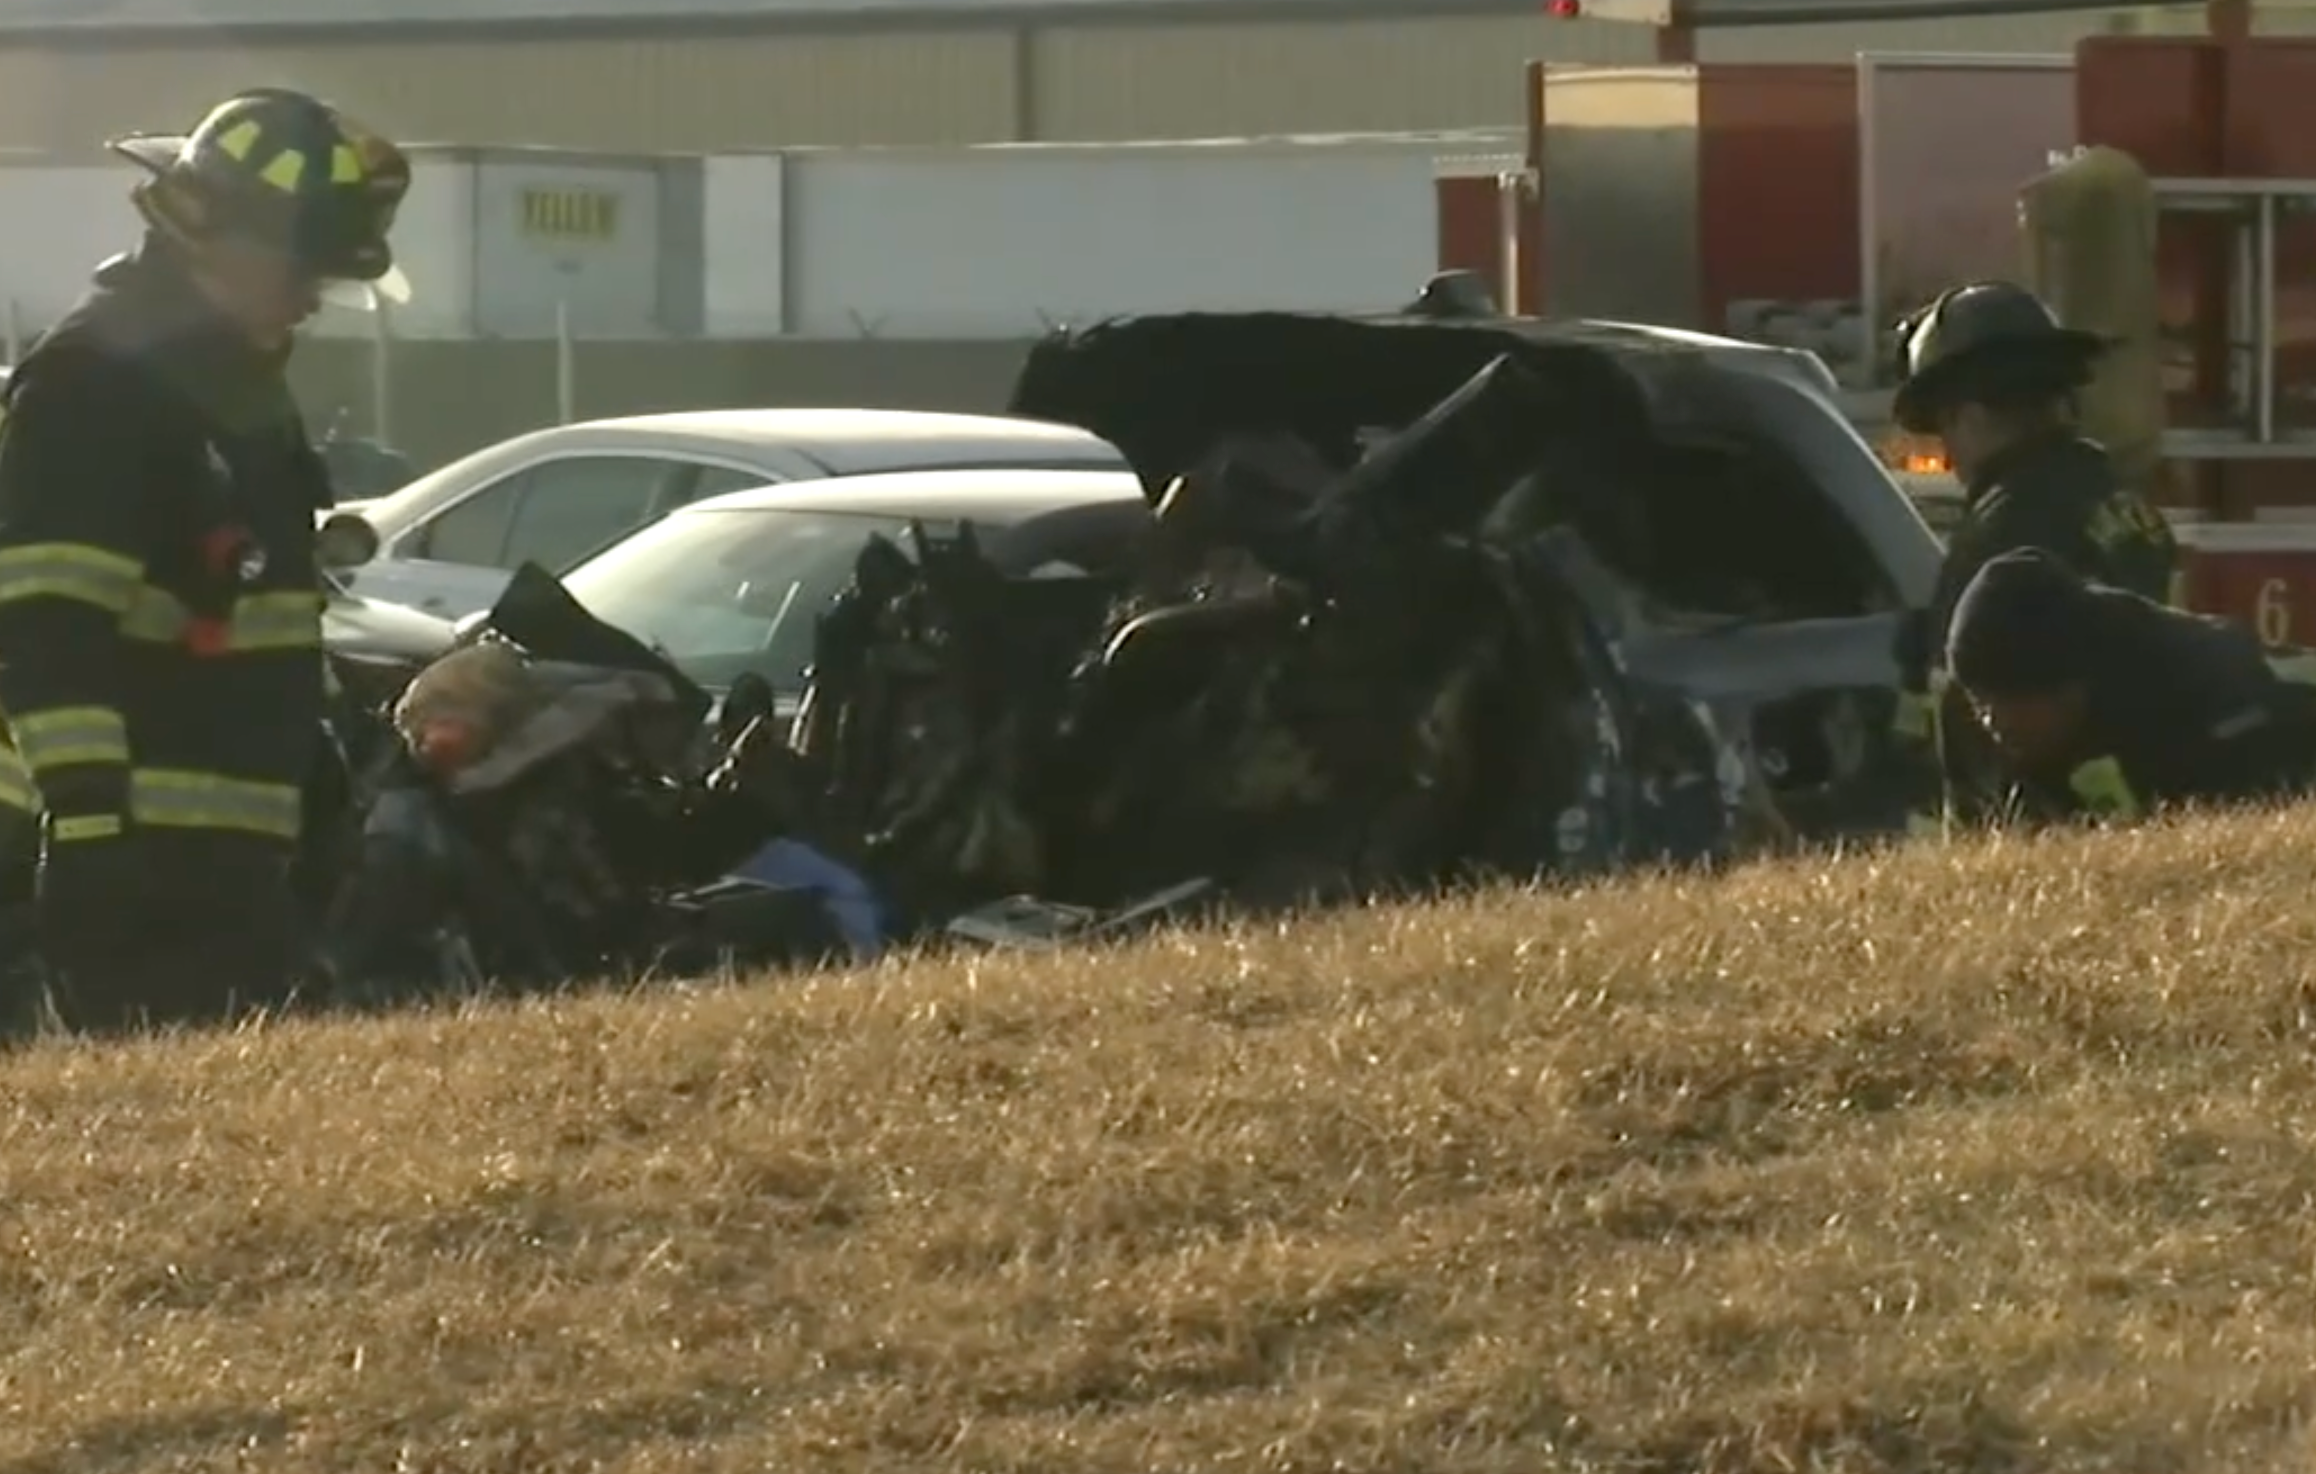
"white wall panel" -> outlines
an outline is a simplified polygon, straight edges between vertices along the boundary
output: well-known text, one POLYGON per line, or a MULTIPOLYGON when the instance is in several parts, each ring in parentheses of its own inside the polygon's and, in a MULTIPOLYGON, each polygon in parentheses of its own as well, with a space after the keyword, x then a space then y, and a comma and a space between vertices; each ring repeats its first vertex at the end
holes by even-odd
POLYGON ((1442 151, 1469 152, 1470 136, 1455 145, 1436 141, 1007 147, 962 150, 805 153, 790 158, 789 307, 791 330, 808 337, 1017 336, 1063 321, 1119 313, 1198 309, 1358 310, 1393 306, 1411 297, 1436 263, 1435 157, 1442 151))
POLYGON ((9 162, 0 164, 0 219, 10 223, 0 234, 0 294, 21 330, 34 333, 52 323, 86 290, 91 272, 101 260, 135 246, 144 226, 127 196, 136 176, 131 166, 73 166, 9 162))
POLYGON ((704 220, 704 311, 706 331, 712 336, 759 337, 781 334, 787 327, 784 193, 785 159, 779 154, 715 155, 705 161, 704 220))

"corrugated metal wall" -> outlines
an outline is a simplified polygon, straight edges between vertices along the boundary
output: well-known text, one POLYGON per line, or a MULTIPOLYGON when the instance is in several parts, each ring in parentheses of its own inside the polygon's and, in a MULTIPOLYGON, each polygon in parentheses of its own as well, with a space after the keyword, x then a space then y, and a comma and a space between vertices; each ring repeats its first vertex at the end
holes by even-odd
MULTIPOLYGON (((296 84, 328 95, 383 128, 420 141, 705 152, 813 144, 950 144, 1024 139, 1087 140, 1517 126, 1522 105, 1521 63, 1529 58, 1626 66, 1652 59, 1652 39, 1644 27, 1548 19, 1542 15, 1049 26, 1027 35, 984 29, 840 35, 786 32, 751 35, 383 41, 274 46, 97 42, 69 49, 0 41, 0 147, 85 150, 110 132, 172 125, 231 88, 258 83, 296 84)), ((2056 51, 2117 24, 2100 15, 1716 32, 1702 38, 1706 60, 1842 61, 1861 49, 2056 51)), ((2316 27, 2316 11, 2293 10, 2265 18, 2278 31, 2316 27)), ((2176 30, 2196 24, 2193 6, 2180 17, 2136 17, 2135 27, 2176 30)))
POLYGON ((1033 122, 1043 138, 1088 140, 1519 126, 1523 99, 1522 63, 1532 55, 1615 65, 1648 61, 1653 54, 1651 36, 1641 28, 1593 22, 1556 23, 1544 17, 1539 14, 1513 17, 1442 17, 1420 20, 1121 25, 1050 29, 1039 36, 1031 52, 1033 122))
POLYGON ((345 43, 275 48, 116 46, 66 51, 0 45, 0 147, 80 149, 126 128, 179 126, 235 87, 263 84, 295 85, 326 95, 375 126, 417 141, 653 151, 707 152, 817 143, 938 143, 1008 139, 1016 117, 1015 40, 1000 33, 952 32, 937 35, 700 37, 659 40, 562 39, 345 43))

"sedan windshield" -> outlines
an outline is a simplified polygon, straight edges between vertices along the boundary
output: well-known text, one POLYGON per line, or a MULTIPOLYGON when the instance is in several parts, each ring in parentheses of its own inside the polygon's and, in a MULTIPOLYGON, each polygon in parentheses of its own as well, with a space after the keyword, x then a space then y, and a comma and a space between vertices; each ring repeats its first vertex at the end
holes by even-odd
MULTIPOLYGON (((670 517, 619 543, 564 577, 569 592, 595 616, 659 649, 685 675, 712 691, 726 689, 742 674, 755 671, 780 691, 800 691, 812 656, 817 620, 850 582, 858 556, 870 537, 881 534, 909 552, 906 518, 835 512, 761 510, 695 511, 670 517)), ((954 523, 923 518, 929 534, 954 534, 954 523)))

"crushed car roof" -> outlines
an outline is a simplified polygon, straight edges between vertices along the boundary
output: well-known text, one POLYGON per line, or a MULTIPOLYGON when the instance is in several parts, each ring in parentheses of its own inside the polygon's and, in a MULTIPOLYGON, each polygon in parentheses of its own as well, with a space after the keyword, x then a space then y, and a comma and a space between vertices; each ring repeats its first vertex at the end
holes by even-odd
POLYGON ((1141 485, 1130 470, 972 469, 895 472, 732 492, 698 502, 673 514, 678 517, 733 512, 816 512, 889 517, 943 518, 992 523, 1015 522, 1079 506, 1142 501, 1141 485))
POLYGON ((1804 354, 1698 333, 1631 323, 1500 318, 1440 318, 1403 314, 1356 316, 1292 313, 1188 313, 1115 319, 1050 334, 1031 349, 1008 405, 1010 413, 1082 426, 1124 451, 1154 497, 1224 433, 1283 430, 1322 445, 1363 430, 1404 428, 1447 397, 1496 357, 1508 354, 1551 386, 1569 428, 1604 435, 1649 433, 1659 379, 1701 361, 1811 382, 1825 371, 1804 354))

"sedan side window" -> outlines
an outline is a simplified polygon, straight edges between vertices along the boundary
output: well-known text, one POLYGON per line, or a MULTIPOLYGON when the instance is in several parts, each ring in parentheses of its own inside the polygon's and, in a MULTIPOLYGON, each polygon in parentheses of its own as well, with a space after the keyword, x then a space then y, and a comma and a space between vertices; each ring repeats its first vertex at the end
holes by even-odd
POLYGON ((520 472, 467 497, 426 524, 413 551, 418 558, 453 564, 492 568, 508 566, 504 560, 509 534, 527 478, 520 472))
POLYGON ((636 456, 562 458, 529 471, 501 566, 511 568, 532 560, 559 574, 583 558, 648 521, 661 490, 670 478, 690 470, 682 463, 636 456))
POLYGON ((685 499, 687 503, 702 501, 729 493, 763 487, 777 483, 780 478, 761 472, 744 472, 721 466, 703 464, 685 499))

